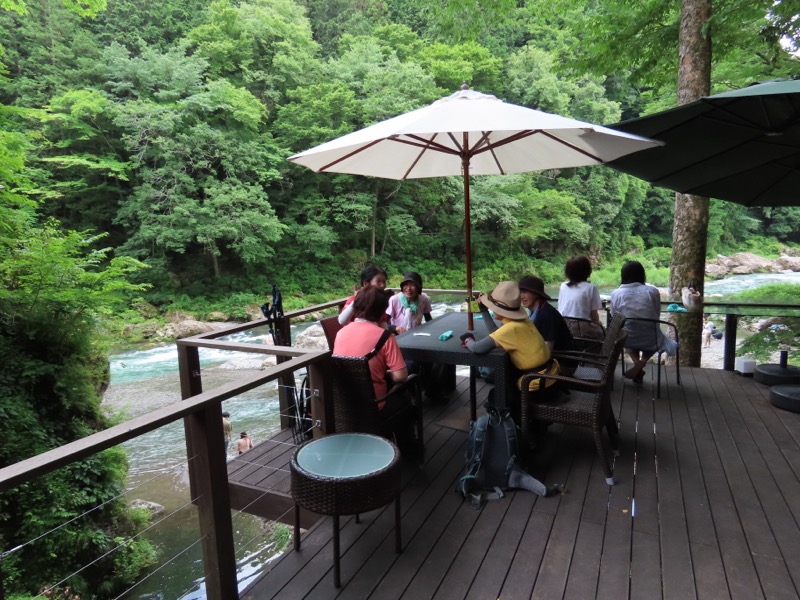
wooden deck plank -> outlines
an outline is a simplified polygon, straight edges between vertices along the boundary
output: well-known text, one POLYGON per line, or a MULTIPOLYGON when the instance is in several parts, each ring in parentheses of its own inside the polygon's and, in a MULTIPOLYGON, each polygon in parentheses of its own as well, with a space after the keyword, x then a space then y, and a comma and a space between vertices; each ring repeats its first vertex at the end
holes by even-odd
MULTIPOLYGON (((692 555, 689 540, 684 489, 702 490, 702 498, 705 494, 696 451, 686 408, 684 391, 667 387, 668 401, 655 402, 658 501, 659 505, 659 526, 663 597, 671 599, 694 599, 697 592, 694 578, 686 576, 692 572, 692 555)), ((701 506, 707 506, 707 502, 701 502, 701 506)), ((682 377, 685 383, 687 374, 682 377)))
MULTIPOLYGON (((673 367, 668 367, 660 399, 654 400, 655 370, 651 367, 642 387, 617 377, 611 403, 620 421, 622 455, 615 461, 616 486, 607 487, 588 430, 553 426, 541 450, 530 458, 529 471, 547 483, 567 483, 567 494, 546 500, 520 490, 476 512, 451 491, 464 466, 462 449, 466 434, 437 424, 443 414, 466 404, 466 379, 461 379, 447 406, 425 406, 425 433, 430 452, 423 472, 405 474, 402 511, 404 551, 396 556, 393 545, 393 511, 389 508, 365 515, 360 525, 351 518, 342 518, 342 590, 334 590, 332 578, 331 519, 325 518, 304 533, 302 552, 286 551, 250 589, 245 598, 443 598, 666 598, 800 598, 800 507, 800 415, 775 409, 768 401, 768 390, 749 379, 721 371, 681 368, 682 386, 676 384, 673 367)), ((266 475, 261 481, 280 479, 278 475, 266 475)))
POLYGON ((726 459, 729 463, 733 458, 724 456, 727 434, 725 424, 718 410, 714 388, 709 382, 707 376, 698 372, 695 377, 696 388, 704 399, 702 405, 708 426, 707 435, 696 439, 710 504, 712 508, 713 521, 723 560, 731 598, 753 599, 763 597, 745 532, 745 526, 740 519, 725 467, 726 459))
POLYGON ((644 531, 633 529, 632 536, 630 578, 630 600, 656 600, 662 597, 660 545, 658 535, 644 531))

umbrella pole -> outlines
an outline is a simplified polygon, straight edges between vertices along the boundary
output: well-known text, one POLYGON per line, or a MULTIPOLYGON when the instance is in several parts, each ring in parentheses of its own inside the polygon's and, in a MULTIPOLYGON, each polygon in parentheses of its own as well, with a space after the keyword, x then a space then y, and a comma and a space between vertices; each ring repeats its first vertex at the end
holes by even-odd
POLYGON ((468 331, 474 331, 473 321, 472 302, 473 298, 472 279, 471 250, 471 243, 470 202, 469 179, 469 157, 467 153, 469 148, 468 141, 468 132, 463 132, 462 164, 464 187, 465 217, 464 216, 465 234, 466 274, 467 284, 467 301, 468 323, 468 331))

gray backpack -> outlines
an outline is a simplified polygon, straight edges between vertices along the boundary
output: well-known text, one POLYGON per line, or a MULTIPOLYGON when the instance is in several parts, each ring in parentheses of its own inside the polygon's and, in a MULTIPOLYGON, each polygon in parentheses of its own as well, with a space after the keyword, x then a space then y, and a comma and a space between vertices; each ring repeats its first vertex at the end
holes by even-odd
POLYGON ((465 453, 466 472, 459 480, 455 490, 471 501, 473 508, 480 509, 486 501, 502 498, 504 490, 515 489, 526 489, 546 498, 562 490, 559 486, 548 487, 521 468, 517 461, 517 429, 512 418, 506 409, 502 412, 493 406, 486 404, 486 413, 472 423, 465 453))

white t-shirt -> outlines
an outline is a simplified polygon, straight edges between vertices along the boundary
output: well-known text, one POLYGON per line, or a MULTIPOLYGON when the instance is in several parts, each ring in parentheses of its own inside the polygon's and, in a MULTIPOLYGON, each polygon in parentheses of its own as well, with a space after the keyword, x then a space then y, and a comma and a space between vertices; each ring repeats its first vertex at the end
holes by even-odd
POLYGON ((584 281, 570 286, 565 282, 561 284, 558 296, 558 309, 563 317, 573 317, 587 319, 591 319, 591 310, 599 310, 603 307, 598 289, 594 284, 584 281))

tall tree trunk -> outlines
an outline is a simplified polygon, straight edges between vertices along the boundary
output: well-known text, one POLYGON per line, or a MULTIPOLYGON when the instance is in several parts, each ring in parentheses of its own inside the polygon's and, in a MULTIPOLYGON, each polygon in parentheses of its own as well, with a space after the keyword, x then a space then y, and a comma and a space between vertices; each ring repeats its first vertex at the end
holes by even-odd
MULTIPOLYGON (((670 290, 673 300, 679 300, 682 288, 692 285, 703 294, 709 213, 709 198, 677 193, 675 200, 675 210, 673 234, 673 249, 670 268, 670 290)), ((710 32, 704 30, 711 15, 711 0, 682 0, 679 40, 678 104, 687 104, 710 94, 712 46, 710 32)), ((698 311, 675 314, 681 338, 681 362, 689 366, 699 366, 701 354, 702 307, 698 311)))

